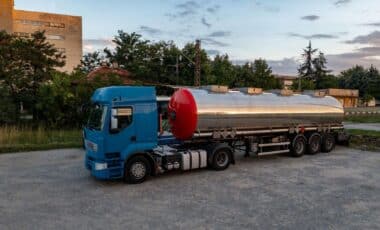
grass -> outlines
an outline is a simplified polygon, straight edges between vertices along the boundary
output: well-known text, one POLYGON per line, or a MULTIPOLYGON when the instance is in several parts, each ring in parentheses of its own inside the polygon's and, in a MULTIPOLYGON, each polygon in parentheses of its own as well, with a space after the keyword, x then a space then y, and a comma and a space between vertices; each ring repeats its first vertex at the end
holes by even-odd
POLYGON ((375 131, 365 130, 353 129, 349 129, 348 132, 352 135, 356 135, 367 136, 380 138, 380 131, 375 131))
POLYGON ((5 153, 27 151, 46 150, 50 149, 67 148, 76 148, 82 146, 82 139, 80 130, 48 130, 44 128, 40 127, 36 129, 21 127, 9 126, 0 127, 0 153, 5 153))
POLYGON ((350 147, 351 147, 367 151, 372 151, 379 152, 380 150, 380 131, 359 130, 357 129, 350 129, 348 130, 347 130, 351 136, 350 143, 350 147))
POLYGON ((380 115, 353 115, 345 117, 345 121, 347 121, 357 123, 380 123, 380 115))

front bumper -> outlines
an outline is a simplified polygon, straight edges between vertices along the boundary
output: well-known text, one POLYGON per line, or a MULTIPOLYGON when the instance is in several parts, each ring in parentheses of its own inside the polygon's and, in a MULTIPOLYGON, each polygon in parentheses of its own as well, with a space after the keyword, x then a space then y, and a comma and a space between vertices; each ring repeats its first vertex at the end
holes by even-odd
POLYGON ((118 179, 123 178, 124 166, 120 158, 107 158, 102 160, 98 159, 96 159, 88 154, 86 154, 85 165, 86 169, 88 169, 91 173, 91 175, 98 179, 105 180, 118 179))

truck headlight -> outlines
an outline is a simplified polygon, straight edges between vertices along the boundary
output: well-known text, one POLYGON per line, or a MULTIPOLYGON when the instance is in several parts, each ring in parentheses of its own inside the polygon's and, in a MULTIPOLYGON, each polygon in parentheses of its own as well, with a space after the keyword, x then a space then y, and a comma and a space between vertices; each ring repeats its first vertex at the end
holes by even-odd
POLYGON ((98 171, 107 169, 107 163, 95 163, 95 170, 97 170, 98 171))
POLYGON ((84 142, 86 143, 86 147, 90 150, 94 152, 97 152, 98 150, 98 146, 97 144, 87 140, 84 142))

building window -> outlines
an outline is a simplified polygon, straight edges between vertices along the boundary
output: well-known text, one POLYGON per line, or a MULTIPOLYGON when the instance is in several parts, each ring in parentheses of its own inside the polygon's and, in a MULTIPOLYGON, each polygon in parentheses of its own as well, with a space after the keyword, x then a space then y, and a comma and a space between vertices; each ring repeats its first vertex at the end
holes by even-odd
POLYGON ((64 54, 65 52, 66 54, 66 49, 64 48, 57 48, 57 51, 64 54))
POLYGON ((63 23, 51 22, 47 22, 31 20, 21 19, 15 20, 16 23, 27 25, 38 26, 42 26, 56 28, 65 28, 65 24, 63 23))
POLYGON ((61 35, 46 35, 46 38, 49 40, 65 40, 65 37, 61 35))
POLYGON ((48 22, 47 25, 48 27, 59 28, 65 28, 65 24, 63 23, 48 22))
POLYGON ((14 36, 15 35, 19 37, 29 38, 31 35, 30 33, 20 32, 14 32, 14 36))

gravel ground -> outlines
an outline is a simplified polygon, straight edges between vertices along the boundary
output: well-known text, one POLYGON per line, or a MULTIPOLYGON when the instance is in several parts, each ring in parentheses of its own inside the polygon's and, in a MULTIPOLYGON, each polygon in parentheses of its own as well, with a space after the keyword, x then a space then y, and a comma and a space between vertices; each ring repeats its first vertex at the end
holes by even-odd
POLYGON ((380 229, 380 153, 367 152, 340 147, 332 153, 301 157, 297 159, 279 155, 277 156, 254 157, 246 159, 239 155, 237 159, 237 164, 222 172, 203 170, 187 173, 170 173, 153 178, 141 185, 126 185, 119 181, 107 182, 94 180, 83 167, 84 152, 76 149, 0 155, 0 229, 173 229, 352 229, 380 229))
POLYGON ((376 131, 380 131, 380 123, 344 123, 345 128, 348 129, 354 129, 365 130, 376 131))

